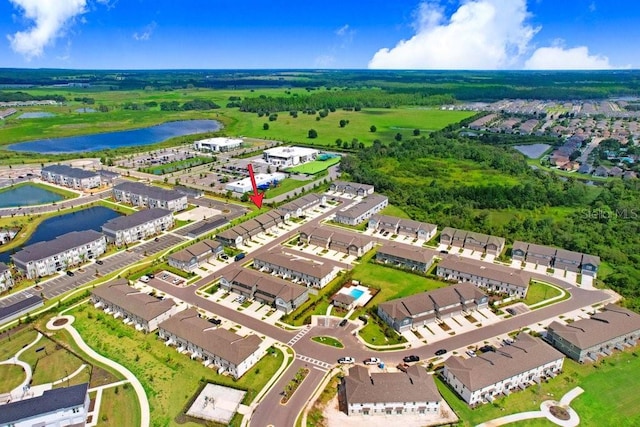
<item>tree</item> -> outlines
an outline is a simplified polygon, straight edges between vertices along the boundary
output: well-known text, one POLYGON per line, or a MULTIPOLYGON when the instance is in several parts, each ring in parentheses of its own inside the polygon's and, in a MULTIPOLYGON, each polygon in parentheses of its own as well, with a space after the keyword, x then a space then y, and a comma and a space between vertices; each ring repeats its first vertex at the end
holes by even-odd
POLYGON ((419 136, 421 132, 420 133, 420 129, 414 129, 413 131, 413 135, 415 136, 419 136))
POLYGON ((343 128, 347 125, 348 121, 344 119, 342 119, 339 121, 339 125, 342 129, 343 128))
POLYGON ((263 130, 269 130, 269 125, 268 123, 264 123, 263 126, 263 130))
POLYGON ((396 141, 400 142, 402 139, 402 135, 401 133, 397 133, 394 138, 396 141))
POLYGON ((335 143, 338 148, 342 147, 342 140, 341 138, 337 138, 335 142, 335 143))
POLYGON ((241 195, 240 201, 245 203, 248 202, 249 198, 249 197, 248 193, 243 193, 242 197, 241 195))
POLYGON ((375 125, 371 125, 370 128, 370 132, 374 133, 378 130, 377 129, 375 125))
POLYGON ((314 139, 317 138, 318 135, 316 130, 314 129, 310 129, 308 132, 308 138, 314 139))

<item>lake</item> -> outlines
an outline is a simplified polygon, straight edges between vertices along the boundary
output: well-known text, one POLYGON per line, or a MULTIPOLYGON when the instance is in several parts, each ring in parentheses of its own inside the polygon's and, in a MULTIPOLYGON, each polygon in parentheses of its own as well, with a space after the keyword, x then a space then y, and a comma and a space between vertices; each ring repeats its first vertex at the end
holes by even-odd
POLYGON ((49 218, 43 221, 36 230, 24 244, 20 246, 4 252, 0 252, 0 261, 6 263, 10 262, 10 255, 31 244, 39 242, 52 240, 61 235, 74 231, 80 231, 92 229, 97 231, 101 231, 101 226, 106 222, 121 215, 117 212, 106 207, 100 206, 96 206, 90 208, 49 218))
POLYGON ((38 205, 55 202, 63 200, 63 196, 43 188, 30 184, 19 186, 0 192, 0 208, 15 207, 38 205))
POLYGON ((170 122, 159 125, 139 129, 70 137, 38 140, 8 145, 8 150, 44 153, 70 153, 102 150, 123 147, 146 145, 158 143, 174 137, 220 130, 221 126, 220 122, 213 120, 187 120, 170 122))
POLYGON ((53 117, 56 115, 55 114, 48 112, 25 112, 16 118, 21 119, 42 118, 53 117))

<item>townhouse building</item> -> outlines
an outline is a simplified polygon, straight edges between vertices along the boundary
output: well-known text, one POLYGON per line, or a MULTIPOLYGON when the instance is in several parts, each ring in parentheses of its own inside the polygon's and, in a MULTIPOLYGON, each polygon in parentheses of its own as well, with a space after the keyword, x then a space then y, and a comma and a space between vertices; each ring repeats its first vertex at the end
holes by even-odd
POLYGON ((109 220, 102 226, 102 230, 108 242, 119 246, 135 242, 160 233, 173 227, 174 223, 173 212, 169 210, 160 208, 152 208, 136 212, 126 216, 122 216, 109 220))
POLYGON ((49 165, 42 168, 41 176, 44 181, 71 188, 81 190, 88 190, 94 188, 100 187, 101 183, 101 177, 99 173, 78 168, 74 168, 66 165, 49 165))
POLYGON ((463 230, 461 230, 449 227, 445 227, 442 231, 440 237, 440 244, 480 252, 483 254, 498 256, 504 249, 505 242, 504 238, 463 230))
POLYGON ((368 196, 357 203, 343 210, 336 212, 334 219, 337 223, 354 226, 358 225, 383 209, 388 205, 388 198, 385 196, 374 194, 368 196))
POLYGON ((396 243, 385 243, 378 250, 375 257, 376 261, 381 263, 399 267, 404 269, 426 273, 433 264, 436 252, 432 250, 424 248, 417 248, 414 246, 404 245, 396 243))
POLYGON ((176 212, 183 210, 187 208, 187 196, 177 191, 165 189, 153 186, 149 186, 138 182, 125 182, 114 186, 112 190, 113 198, 117 201, 130 204, 134 206, 152 208, 161 208, 176 212))
POLYGON ((11 256, 13 262, 16 269, 24 274, 30 279, 47 276, 83 263, 102 254, 106 251, 106 240, 104 235, 93 230, 77 231, 64 234, 53 240, 40 242, 27 246, 11 256))
POLYGON ((372 239, 366 236, 328 227, 316 227, 308 231, 301 232, 299 236, 299 240, 304 243, 321 247, 325 249, 338 251, 353 256, 360 257, 373 248, 374 242, 372 239))
POLYGON ((412 220, 385 215, 376 214, 369 219, 368 226, 369 230, 385 233, 385 232, 427 241, 434 237, 437 232, 437 226, 433 224, 419 222, 412 220))
POLYGON ((271 251, 255 257, 253 263, 253 267, 258 270, 275 275, 302 285, 318 288, 322 288, 332 281, 337 275, 340 269, 326 262, 322 263, 298 257, 294 258, 290 255, 281 252, 271 251))
POLYGON ((4 262, 0 262, 0 292, 3 292, 13 287, 14 283, 11 270, 4 262))
POLYGON ((596 278, 601 259, 598 256, 571 251, 553 247, 519 241, 515 241, 512 250, 512 259, 516 261, 520 261, 532 264, 538 266, 542 266, 586 275, 596 278))
POLYGON ((207 262, 213 258, 216 258, 223 253, 223 245, 219 242, 210 239, 206 239, 172 254, 167 257, 169 265, 184 271, 189 272, 197 268, 202 264, 207 262))
POLYGON ((329 190, 333 192, 340 193, 351 196, 356 197, 365 197, 374 193, 374 186, 366 184, 362 184, 353 182, 341 181, 335 181, 330 184, 329 190))

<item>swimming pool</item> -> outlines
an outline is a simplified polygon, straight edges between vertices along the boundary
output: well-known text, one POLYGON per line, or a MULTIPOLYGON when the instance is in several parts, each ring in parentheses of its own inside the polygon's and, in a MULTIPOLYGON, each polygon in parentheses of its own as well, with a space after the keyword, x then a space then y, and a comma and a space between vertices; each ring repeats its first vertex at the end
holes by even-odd
POLYGON ((364 291, 360 289, 355 288, 350 290, 350 295, 356 300, 365 293, 364 292, 364 291))

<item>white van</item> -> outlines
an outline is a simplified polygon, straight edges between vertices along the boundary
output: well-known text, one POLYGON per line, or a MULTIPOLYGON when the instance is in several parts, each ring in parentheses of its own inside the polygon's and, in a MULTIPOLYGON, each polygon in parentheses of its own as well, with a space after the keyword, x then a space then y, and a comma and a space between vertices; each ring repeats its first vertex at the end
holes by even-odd
POLYGON ((139 280, 144 283, 148 283, 150 280, 151 279, 147 276, 145 275, 141 277, 140 276, 139 280))

